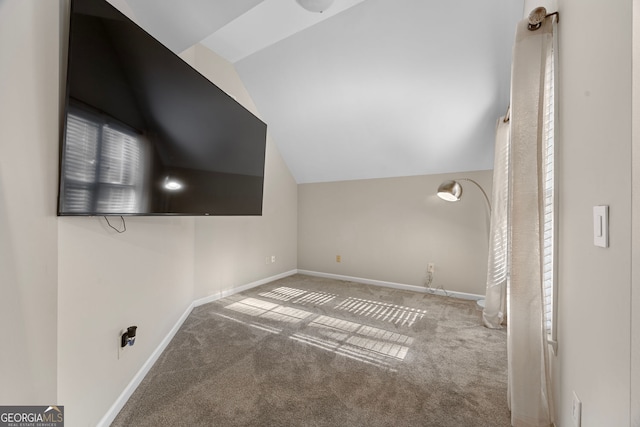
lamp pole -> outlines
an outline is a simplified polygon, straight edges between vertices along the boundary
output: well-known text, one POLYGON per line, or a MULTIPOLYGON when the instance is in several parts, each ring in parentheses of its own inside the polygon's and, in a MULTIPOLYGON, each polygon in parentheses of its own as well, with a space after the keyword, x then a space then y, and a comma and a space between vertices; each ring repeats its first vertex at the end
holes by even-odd
POLYGON ((492 207, 489 199, 485 191, 479 183, 474 180, 467 178, 459 178, 454 180, 459 181, 463 181, 470 182, 474 184, 479 188, 483 195, 487 204, 489 210, 489 214, 491 215, 492 209, 492 207))
MULTIPOLYGON (((438 196, 448 201, 454 201, 458 200, 462 193, 462 186, 458 183, 461 181, 469 182, 477 186, 483 195, 488 208, 489 215, 488 216, 489 223, 487 232, 488 234, 487 238, 489 241, 490 235, 490 225, 492 213, 492 206, 487 194, 480 184, 474 180, 469 178, 458 178, 451 181, 446 181, 438 188, 438 196), (459 187, 459 191, 456 191, 456 187, 459 187)), ((485 299, 479 299, 476 304, 481 308, 484 309, 485 305, 485 299)))

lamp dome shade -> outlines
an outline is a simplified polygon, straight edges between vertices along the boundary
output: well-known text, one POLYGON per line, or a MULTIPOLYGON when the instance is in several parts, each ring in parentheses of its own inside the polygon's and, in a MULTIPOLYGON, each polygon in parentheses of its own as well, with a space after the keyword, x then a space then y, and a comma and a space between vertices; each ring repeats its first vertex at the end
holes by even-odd
POLYGON ((321 13, 330 7, 334 0, 296 0, 298 4, 308 11, 312 12, 321 13))
POLYGON ((442 183, 438 188, 437 193, 438 197, 444 200, 454 202, 460 200, 462 192, 462 188, 460 184, 456 181, 451 180, 447 180, 442 183))

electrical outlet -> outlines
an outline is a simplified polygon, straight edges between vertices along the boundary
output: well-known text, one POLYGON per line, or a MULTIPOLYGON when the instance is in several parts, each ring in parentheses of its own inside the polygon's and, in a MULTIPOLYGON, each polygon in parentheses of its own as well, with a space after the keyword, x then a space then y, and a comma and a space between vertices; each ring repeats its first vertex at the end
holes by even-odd
POLYGON ((427 272, 431 274, 435 273, 434 272, 435 267, 434 263, 429 263, 428 265, 427 272))
POLYGON ((138 326, 133 325, 125 329, 122 329, 119 334, 118 347, 118 359, 120 359, 124 353, 123 352, 129 347, 134 345, 136 339, 138 326))
POLYGON ((576 427, 580 427, 581 425, 581 416, 582 404, 574 390, 573 394, 572 411, 572 413, 571 411, 573 421, 575 426, 576 427))
POLYGON ((339 263, 341 262, 341 255, 336 255, 336 262, 339 263))
POLYGON ((275 263, 276 261, 276 257, 277 256, 273 255, 271 257, 271 263, 275 263))

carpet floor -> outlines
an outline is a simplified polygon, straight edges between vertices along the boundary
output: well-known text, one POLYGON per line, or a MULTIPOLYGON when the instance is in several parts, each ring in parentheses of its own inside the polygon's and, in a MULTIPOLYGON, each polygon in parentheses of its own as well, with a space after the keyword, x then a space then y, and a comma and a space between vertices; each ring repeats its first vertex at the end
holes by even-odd
POLYGON ((507 405, 507 368, 506 331, 482 327, 481 314, 472 301, 301 275, 295 275, 195 308, 189 317, 112 424, 118 426, 429 426, 497 427, 511 425, 507 405))

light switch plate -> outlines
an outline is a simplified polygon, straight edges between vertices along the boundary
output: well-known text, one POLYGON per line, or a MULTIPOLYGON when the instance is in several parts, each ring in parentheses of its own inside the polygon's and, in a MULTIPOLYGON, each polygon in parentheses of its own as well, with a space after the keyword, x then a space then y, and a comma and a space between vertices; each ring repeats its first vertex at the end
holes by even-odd
POLYGON ((571 413, 573 422, 575 427, 581 427, 581 421, 582 403, 575 392, 574 390, 573 394, 572 409, 571 413))
POLYGON ((609 227, 608 211, 609 206, 603 205, 601 206, 593 206, 594 241, 594 245, 600 247, 607 248, 609 245, 608 231, 609 227))

